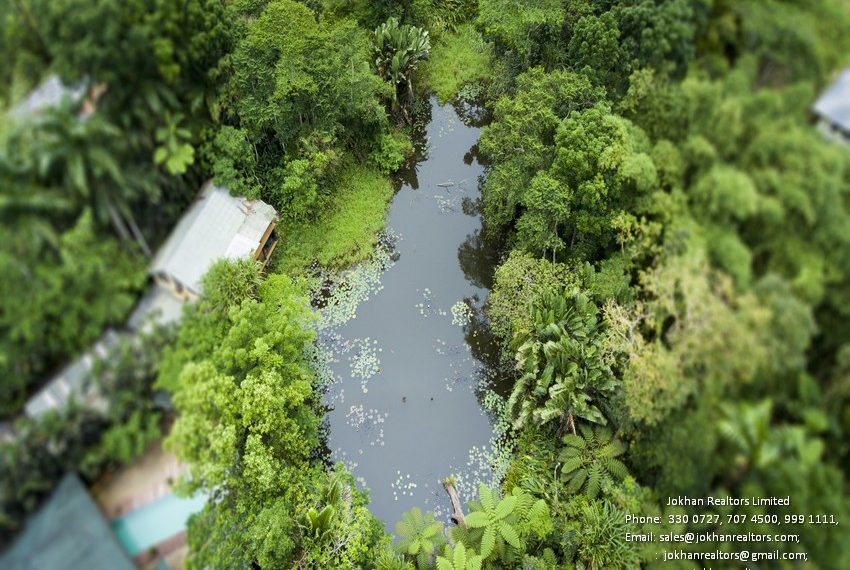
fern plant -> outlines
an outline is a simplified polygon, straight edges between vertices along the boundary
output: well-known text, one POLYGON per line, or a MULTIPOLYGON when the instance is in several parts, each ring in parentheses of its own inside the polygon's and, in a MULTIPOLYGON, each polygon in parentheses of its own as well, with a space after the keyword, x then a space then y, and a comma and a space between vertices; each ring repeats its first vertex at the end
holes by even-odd
POLYGON ((436 570, 481 570, 483 560, 481 556, 476 554, 474 550, 467 550, 463 543, 459 543, 453 548, 447 545, 444 556, 438 556, 436 562, 436 570))
POLYGON ((483 484, 479 485, 479 500, 467 503, 470 511, 465 518, 465 524, 454 528, 452 535, 456 543, 460 543, 479 552, 483 560, 498 559, 506 563, 515 562, 521 556, 525 547, 523 537, 532 534, 544 534, 552 528, 547 505, 542 499, 535 500, 531 495, 518 487, 502 499, 497 492, 483 484))
POLYGON ((561 463, 561 477, 567 484, 568 492, 575 493, 584 492, 589 498, 595 498, 603 487, 628 476, 628 468, 617 458, 625 452, 625 445, 618 439, 613 437, 611 430, 606 427, 591 428, 583 425, 580 429, 580 434, 568 434, 563 437, 564 447, 559 456, 561 463))
POLYGON ((518 332, 513 342, 517 367, 521 374, 508 401, 507 408, 513 419, 515 428, 520 429, 530 422, 540 425, 559 420, 559 431, 575 431, 576 418, 604 425, 606 420, 596 403, 613 393, 616 385, 603 344, 602 326, 597 317, 598 309, 582 292, 563 293, 550 290, 532 305, 532 329, 518 332))
POLYGON ((388 550, 383 550, 376 560, 376 570, 415 570, 414 565, 395 552, 388 550))
POLYGON ((420 570, 427 568, 431 565, 434 551, 445 543, 443 532, 443 524, 435 520, 433 512, 423 513, 417 506, 402 515, 402 519, 396 523, 395 530, 400 539, 396 546, 396 550, 402 554, 415 560, 417 565, 420 570))
POLYGON ((626 521, 624 512, 606 501, 586 501, 582 499, 574 516, 566 525, 575 549, 576 567, 588 570, 607 570, 611 569, 640 570, 640 550, 635 548, 633 543, 627 542, 626 537, 631 527, 626 521))

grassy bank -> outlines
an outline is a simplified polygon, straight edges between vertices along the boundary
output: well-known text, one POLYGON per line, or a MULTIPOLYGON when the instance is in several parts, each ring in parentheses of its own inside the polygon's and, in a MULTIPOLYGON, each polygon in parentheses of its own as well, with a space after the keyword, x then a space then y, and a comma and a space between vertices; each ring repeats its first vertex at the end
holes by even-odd
POLYGON ((435 41, 430 59, 422 66, 422 79, 427 87, 433 90, 441 104, 455 98, 465 85, 487 82, 492 74, 493 59, 491 47, 470 24, 459 26, 455 31, 443 34, 435 41))
POLYGON ((385 218, 393 189, 389 178, 373 168, 352 163, 344 167, 334 184, 333 198, 316 220, 280 228, 281 242, 281 251, 274 271, 296 275, 301 273, 315 261, 327 269, 337 269, 361 261, 369 256, 385 223, 385 218))

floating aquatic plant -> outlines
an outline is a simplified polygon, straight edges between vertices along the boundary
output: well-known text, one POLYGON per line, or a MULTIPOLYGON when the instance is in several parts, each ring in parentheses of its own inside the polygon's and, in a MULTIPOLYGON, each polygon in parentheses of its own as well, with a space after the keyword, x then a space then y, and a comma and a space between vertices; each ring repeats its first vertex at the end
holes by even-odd
POLYGON ((452 324, 463 327, 470 323, 474 315, 474 311, 466 302, 461 300, 455 303, 451 308, 452 320, 452 324))

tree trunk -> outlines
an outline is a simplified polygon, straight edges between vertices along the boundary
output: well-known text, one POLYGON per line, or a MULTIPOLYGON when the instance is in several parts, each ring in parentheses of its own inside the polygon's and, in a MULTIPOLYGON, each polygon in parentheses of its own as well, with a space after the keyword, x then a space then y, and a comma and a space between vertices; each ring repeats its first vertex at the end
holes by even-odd
POLYGON ((567 432, 568 430, 572 432, 573 435, 576 435, 575 417, 572 411, 568 411, 565 415, 562 416, 561 423, 558 430, 558 435, 560 436, 567 432))
POLYGON ((129 240, 130 236, 129 231, 120 215, 112 204, 107 204, 107 211, 114 229, 115 229, 119 236, 123 240, 129 240))
POLYGON ((452 522, 460 526, 465 526, 465 520, 460 499, 454 485, 454 481, 451 477, 443 480, 443 485, 450 499, 453 510, 451 517, 452 522))
POLYGON ((131 214, 128 218, 128 223, 130 231, 143 253, 148 258, 152 257, 152 253, 140 229, 131 214))

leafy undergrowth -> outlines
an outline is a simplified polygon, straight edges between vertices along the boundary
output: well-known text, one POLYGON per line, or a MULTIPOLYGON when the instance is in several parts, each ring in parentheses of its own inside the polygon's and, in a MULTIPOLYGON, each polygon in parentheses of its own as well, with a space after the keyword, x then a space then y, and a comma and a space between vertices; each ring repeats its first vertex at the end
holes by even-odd
POLYGON ((443 104, 457 96, 464 85, 490 80, 493 62, 491 48, 470 24, 459 26, 456 31, 443 34, 434 45, 429 60, 423 65, 422 72, 423 80, 435 93, 440 103, 443 104))
POLYGON ((316 219, 286 227, 284 222, 279 227, 281 242, 278 246, 281 250, 275 269, 293 276, 301 273, 315 261, 324 267, 330 269, 342 268, 368 258, 374 248, 378 235, 385 225, 385 217, 393 190, 390 179, 373 168, 352 164, 344 166, 334 184, 333 198, 316 219))

